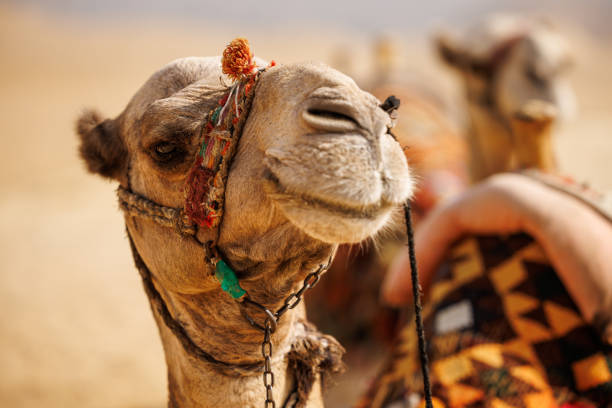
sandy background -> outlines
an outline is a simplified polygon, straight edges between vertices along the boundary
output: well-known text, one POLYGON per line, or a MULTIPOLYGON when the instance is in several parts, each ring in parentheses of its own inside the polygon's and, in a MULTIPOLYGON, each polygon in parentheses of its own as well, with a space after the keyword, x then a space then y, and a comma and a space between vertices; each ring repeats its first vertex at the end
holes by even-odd
MULTIPOLYGON (((117 208, 113 184, 85 174, 77 156, 73 123, 80 110, 87 106, 97 107, 106 115, 117 115, 131 96, 150 74, 172 59, 185 55, 217 55, 228 40, 244 32, 237 28, 211 25, 169 23, 163 19, 140 21, 83 18, 0 4, 0 136, 3 148, 0 167, 0 407, 163 407, 166 395, 165 370, 161 346, 138 275, 132 265, 121 216, 117 208)), ((580 107, 580 117, 561 131, 557 141, 561 167, 569 174, 603 188, 612 189, 612 42, 606 34, 590 35, 575 28, 567 29, 575 44, 577 66, 573 76, 580 107)), ((356 73, 367 74, 370 39, 364 32, 329 26, 325 28, 248 28, 248 36, 258 56, 283 62, 306 60, 332 61, 336 47, 349 49, 359 64, 356 73)), ((406 67, 436 81, 451 100, 458 93, 451 76, 439 67, 428 49, 424 33, 398 36, 406 67)), ((352 381, 359 375, 350 373, 343 382, 352 381)))

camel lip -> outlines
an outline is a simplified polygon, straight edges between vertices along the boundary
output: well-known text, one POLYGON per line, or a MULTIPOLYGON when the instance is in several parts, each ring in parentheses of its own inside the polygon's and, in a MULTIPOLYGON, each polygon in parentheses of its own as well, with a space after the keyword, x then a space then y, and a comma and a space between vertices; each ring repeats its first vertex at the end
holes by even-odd
POLYGON ((322 210, 329 214, 345 218, 362 219, 370 219, 374 220, 384 215, 393 208, 393 204, 382 200, 378 203, 365 205, 356 203, 355 206, 344 205, 331 202, 321 198, 312 196, 303 192, 295 192, 291 191, 281 183, 279 179, 267 168, 264 177, 266 184, 267 195, 275 201, 297 206, 302 207, 306 206, 316 210, 322 210))

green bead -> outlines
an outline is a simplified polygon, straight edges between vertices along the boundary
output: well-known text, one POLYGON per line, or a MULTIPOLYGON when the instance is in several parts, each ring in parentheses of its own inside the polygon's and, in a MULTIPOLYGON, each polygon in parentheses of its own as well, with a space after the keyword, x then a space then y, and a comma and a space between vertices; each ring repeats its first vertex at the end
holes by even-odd
POLYGON ((246 292, 240 286, 237 278, 234 272, 223 260, 219 260, 216 265, 215 276, 217 280, 221 283, 222 290, 226 292, 235 299, 239 298, 246 294, 246 292))

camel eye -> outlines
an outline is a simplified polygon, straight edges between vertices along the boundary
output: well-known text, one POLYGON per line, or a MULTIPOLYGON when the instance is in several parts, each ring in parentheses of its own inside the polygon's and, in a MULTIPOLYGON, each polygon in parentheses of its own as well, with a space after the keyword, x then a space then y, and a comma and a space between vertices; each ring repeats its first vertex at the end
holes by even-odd
POLYGON ((157 162, 166 164, 164 163, 174 162, 181 158, 182 154, 182 150, 174 143, 168 142, 161 142, 152 146, 152 149, 150 150, 152 158, 157 162))
POLYGON ((176 150, 176 148, 173 144, 165 142, 156 145, 155 148, 156 152, 161 155, 166 155, 171 153, 176 150))

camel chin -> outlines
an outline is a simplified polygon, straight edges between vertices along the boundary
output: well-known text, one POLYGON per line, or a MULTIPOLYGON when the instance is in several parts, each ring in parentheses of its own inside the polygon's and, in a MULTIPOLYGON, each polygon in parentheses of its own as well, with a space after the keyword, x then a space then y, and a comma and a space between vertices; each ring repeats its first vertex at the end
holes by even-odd
POLYGON ((391 217, 391 207, 381 211, 373 217, 355 217, 347 216, 331 211, 311 209, 304 207, 288 207, 284 209, 285 215, 291 222, 310 236, 323 242, 330 243, 358 243, 373 235, 372 231, 378 231, 386 225, 391 217))
POLYGON ((289 221, 308 235, 323 242, 335 244, 340 243, 358 243, 378 232, 390 221, 394 206, 390 204, 378 204, 361 207, 349 207, 332 202, 305 196, 288 194, 282 191, 282 186, 272 185, 267 188, 277 190, 273 194, 275 203, 289 221))
MULTIPOLYGON (((383 199, 383 190, 378 176, 370 184, 361 188, 362 194, 358 196, 349 197, 341 186, 336 186, 335 191, 331 188, 325 188, 325 181, 315 179, 310 185, 320 187, 318 190, 309 190, 283 183, 283 177, 269 168, 266 176, 265 189, 268 196, 284 216, 293 224, 308 235, 323 242, 335 244, 340 243, 356 243, 374 235, 390 221, 393 210, 398 204, 388 202, 383 199)), ((290 169, 284 168, 281 173, 287 173, 290 169)))

